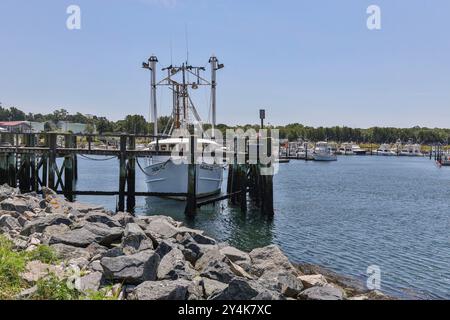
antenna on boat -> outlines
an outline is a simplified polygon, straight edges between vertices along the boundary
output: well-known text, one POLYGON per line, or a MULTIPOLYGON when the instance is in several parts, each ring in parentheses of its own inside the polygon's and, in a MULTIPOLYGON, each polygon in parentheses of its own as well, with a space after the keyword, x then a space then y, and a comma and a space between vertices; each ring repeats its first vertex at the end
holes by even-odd
POLYGON ((189 51, 188 34, 188 30, 187 23, 185 23, 185 34, 186 50, 186 65, 188 65, 189 59, 189 51))

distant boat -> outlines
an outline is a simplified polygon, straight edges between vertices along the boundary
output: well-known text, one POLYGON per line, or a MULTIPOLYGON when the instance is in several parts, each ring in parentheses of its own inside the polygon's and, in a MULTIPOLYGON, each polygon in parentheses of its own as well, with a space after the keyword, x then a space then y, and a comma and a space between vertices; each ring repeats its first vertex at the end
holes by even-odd
POLYGON ((403 146, 399 154, 401 156, 423 156, 422 152, 421 151, 421 145, 417 144, 412 144, 411 140, 404 146, 403 146))
POLYGON ((353 144, 352 146, 352 150, 353 154, 358 155, 365 155, 367 154, 367 150, 366 149, 362 149, 359 145, 353 144))
POLYGON ((344 155, 364 155, 368 152, 367 151, 366 149, 362 149, 359 145, 351 143, 346 143, 342 144, 339 150, 339 154, 344 155))
POLYGON ((313 159, 316 161, 336 161, 337 157, 335 153, 333 153, 332 148, 328 143, 329 142, 318 142, 315 149, 314 150, 313 159))
POLYGON ((382 156, 395 156, 396 154, 397 153, 393 151, 388 144, 383 144, 377 149, 376 154, 382 156))

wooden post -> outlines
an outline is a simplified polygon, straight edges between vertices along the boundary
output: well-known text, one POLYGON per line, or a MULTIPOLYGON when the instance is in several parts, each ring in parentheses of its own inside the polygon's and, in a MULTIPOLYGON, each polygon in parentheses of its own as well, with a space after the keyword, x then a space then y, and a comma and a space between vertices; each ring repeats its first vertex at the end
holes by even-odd
MULTIPOLYGON (((75 152, 73 159, 73 177, 75 182, 77 181, 78 177, 78 166, 77 155, 75 152)), ((77 137, 78 136, 74 135, 72 137, 72 148, 77 149, 77 137)))
MULTIPOLYGON (((273 174, 265 174, 267 175, 261 176, 263 180, 263 192, 261 209, 263 213, 269 216, 274 216, 273 199, 273 174)), ((271 137, 267 137, 267 157, 270 157, 272 152, 271 149, 272 148, 271 144, 271 137)), ((270 163, 264 166, 269 169, 274 164, 270 163)))
POLYGON ((49 145, 48 164, 48 187, 51 189, 56 191, 55 188, 55 180, 56 158, 57 136, 57 134, 55 133, 49 133, 48 136, 49 145))
POLYGON ((14 153, 12 153, 8 155, 7 160, 8 172, 9 182, 8 184, 12 187, 17 187, 16 165, 16 156, 18 156, 14 153))
POLYGON ((124 211, 125 203, 125 198, 126 176, 127 172, 126 167, 126 157, 127 137, 126 135, 122 135, 121 137, 120 135, 120 154, 119 158, 120 162, 119 185, 119 193, 118 210, 120 211, 124 211))
POLYGON ((187 200, 185 210, 185 214, 189 217, 195 216, 197 208, 196 187, 197 182, 196 164, 197 139, 195 135, 190 135, 190 162, 188 165, 188 175, 187 196, 187 200))
MULTIPOLYGON (((127 211, 129 212, 133 212, 135 207, 135 157, 134 155, 130 155, 129 157, 128 155, 127 172, 127 211)), ((129 150, 135 150, 136 146, 136 138, 134 135, 130 135, 132 136, 129 136, 129 150)))
MULTIPOLYGON (((31 183, 30 160, 30 155, 26 153, 24 153, 20 155, 20 167, 18 168, 19 176, 19 187, 21 191, 25 193, 30 191, 31 183)), ((30 134, 23 134, 23 141, 25 146, 27 147, 31 145, 30 138, 31 140, 30 134)))
MULTIPOLYGON (((68 200, 72 202, 74 200, 73 191, 74 184, 73 181, 74 181, 73 166, 74 160, 73 162, 74 155, 71 153, 69 153, 65 155, 64 160, 64 194, 67 199, 68 200)), ((72 142, 73 140, 71 135, 66 135, 65 138, 65 148, 72 148, 72 142)))
POLYGON ((7 153, 3 153, 1 154, 0 155, 0 185, 2 185, 9 182, 10 173, 9 172, 9 161, 10 155, 6 154, 7 153))

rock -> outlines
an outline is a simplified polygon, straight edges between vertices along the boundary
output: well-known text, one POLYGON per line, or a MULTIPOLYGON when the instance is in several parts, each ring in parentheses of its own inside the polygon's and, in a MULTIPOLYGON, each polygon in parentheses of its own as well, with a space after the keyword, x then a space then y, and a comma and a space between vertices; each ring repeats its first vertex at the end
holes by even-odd
POLYGON ((95 260, 93 261, 88 265, 88 269, 90 269, 90 270, 103 273, 103 266, 102 268, 101 264, 99 260, 95 260))
POLYGON ((77 247, 81 247, 85 248, 93 242, 97 240, 97 236, 88 230, 84 228, 79 229, 71 230, 65 233, 53 235, 50 238, 48 242, 50 246, 51 245, 60 243, 77 247))
POLYGON ((270 299, 272 300, 277 299, 281 300, 284 298, 277 293, 269 290, 254 280, 247 281, 247 280, 240 278, 234 278, 229 284, 223 291, 216 295, 210 298, 217 300, 242 300, 263 299, 267 300, 270 299))
POLYGON ((84 257, 78 257, 76 258, 68 259, 67 264, 71 266, 75 266, 82 270, 86 268, 87 267, 89 263, 89 259, 87 259, 84 257))
POLYGON ((78 290, 86 294, 90 293, 88 292, 93 292, 98 291, 100 286, 102 282, 103 274, 100 272, 92 272, 80 278, 79 286, 78 290))
POLYGON ((152 250, 145 250, 147 251, 142 251, 133 255, 114 257, 105 257, 101 259, 101 264, 104 270, 105 279, 119 281, 129 284, 137 284, 149 280, 151 281, 156 279, 158 267, 161 258, 152 250))
POLYGON ((104 211, 104 207, 103 207, 99 205, 89 204, 77 202, 72 202, 74 203, 70 203, 70 205, 72 208, 72 209, 76 210, 81 213, 87 213, 93 211, 104 211))
POLYGON ((202 278, 203 282, 203 287, 205 294, 207 298, 218 294, 225 290, 228 286, 228 285, 222 282, 207 278, 202 278))
POLYGON ((17 219, 9 215, 5 215, 7 214, 0 216, 0 229, 2 229, 6 231, 13 230, 20 230, 21 228, 21 226, 17 219))
POLYGON ((189 262, 186 261, 182 252, 178 249, 174 248, 161 259, 158 269, 157 276, 158 279, 169 279, 174 280, 180 278, 192 279, 195 275, 194 270, 190 267, 189 262))
POLYGON ((283 273, 287 272, 292 274, 298 277, 298 272, 289 261, 288 259, 276 245, 270 245, 265 247, 252 250, 249 254, 252 262, 252 265, 249 271, 259 277, 263 275, 266 272, 277 273, 283 273))
POLYGON ((161 219, 156 219, 151 221, 147 226, 147 227, 145 231, 156 238, 160 238, 165 239, 170 238, 176 235, 179 231, 173 224, 169 223, 166 219, 163 219, 159 218, 161 219))
POLYGON ((223 262, 226 260, 226 256, 221 253, 218 249, 211 249, 213 250, 209 250, 202 254, 201 258, 197 260, 195 265, 195 269, 200 271, 206 268, 207 265, 212 261, 219 261, 223 262))
POLYGON ((307 289, 303 291, 299 294, 299 299, 306 300, 343 300, 344 298, 343 291, 340 289, 328 284, 327 284, 323 286, 312 287, 307 289))
POLYGON ((255 278, 248 273, 240 266, 230 261, 227 261, 228 265, 229 265, 232 272, 239 277, 241 277, 249 279, 253 279, 255 278))
POLYGON ((105 253, 109 250, 108 248, 99 244, 95 242, 92 243, 86 247, 86 249, 90 254, 92 258, 95 256, 104 254, 105 253))
POLYGON ((319 274, 315 274, 317 275, 307 275, 299 276, 298 278, 301 282, 302 280, 303 285, 306 289, 309 288, 317 286, 323 286, 327 284, 328 283, 326 279, 323 275, 319 274))
POLYGON ((21 291, 17 296, 18 301, 19 300, 23 300, 32 298, 33 295, 37 292, 38 288, 36 285, 21 291))
POLYGON ((100 243, 102 245, 108 246, 112 243, 117 240, 120 240, 123 234, 123 232, 122 228, 114 227, 110 228, 103 224, 99 223, 88 223, 90 224, 86 224, 83 228, 84 228, 96 235, 96 242, 100 243))
POLYGON ((160 242, 156 249, 156 253, 162 258, 174 248, 176 247, 176 244, 171 241, 169 241, 170 239, 166 240, 164 240, 160 242))
POLYGON ((116 257, 125 255, 124 251, 122 247, 115 247, 108 250, 100 256, 105 257, 116 257))
POLYGON ((14 197, 16 198, 8 198, 0 202, 0 207, 2 210, 15 211, 20 213, 24 213, 26 211, 32 210, 26 200, 22 198, 14 197))
POLYGON ((61 243, 78 247, 88 247, 91 243, 96 242, 102 245, 109 246, 115 241, 120 239, 123 232, 121 228, 115 228, 117 227, 110 228, 105 225, 98 223, 89 223, 81 228, 72 230, 62 234, 53 235, 49 240, 49 244, 61 243))
POLYGON ((130 223, 134 223, 135 221, 135 219, 133 215, 127 212, 119 212, 117 213, 111 217, 111 218, 119 223, 123 226, 125 226, 130 223))
POLYGON ((195 233, 192 237, 196 243, 206 245, 215 245, 216 243, 217 242, 213 239, 209 237, 203 235, 199 233, 195 233))
POLYGON ((231 270, 227 263, 224 262, 219 260, 210 260, 202 270, 200 274, 203 277, 209 278, 215 280, 225 283, 229 283, 234 277, 235 279, 235 275, 231 270))
POLYGON ((133 248, 135 252, 149 249, 153 249, 153 242, 149 239, 145 233, 138 224, 134 223, 130 223, 125 226, 124 235, 122 241, 122 247, 126 248, 129 247, 133 248))
POLYGON ((169 280, 157 281, 147 281, 139 285, 132 290, 128 297, 131 300, 188 300, 188 289, 190 285, 189 281, 182 279, 178 279, 173 281, 169 280))
POLYGON ((93 211, 95 212, 90 212, 85 215, 84 219, 89 222, 95 222, 104 224, 108 226, 109 227, 120 227, 122 226, 119 222, 115 220, 110 216, 102 212, 97 212, 93 211))
POLYGON ((194 240, 190 234, 186 234, 183 236, 178 235, 176 240, 179 244, 183 246, 182 250, 185 257, 187 261, 189 261, 192 265, 196 264, 198 259, 206 252, 210 250, 218 250, 218 245, 207 245, 199 244, 194 240))
POLYGON ((54 274, 56 276, 61 279, 64 277, 64 271, 61 267, 47 264, 43 263, 39 261, 31 261, 26 264, 25 271, 20 274, 22 279, 29 283, 34 283, 40 279, 50 274, 54 274))
POLYGON ((72 224, 72 220, 71 220, 64 215, 62 214, 53 214, 55 215, 43 216, 45 217, 40 217, 31 221, 27 222, 23 229, 21 233, 23 235, 29 235, 36 232, 43 232, 46 227, 53 225, 57 225, 61 224, 70 225, 72 224))
POLYGON ((249 268, 251 264, 251 260, 249 254, 236 248, 229 246, 225 246, 220 249, 220 252, 224 255, 231 261, 244 268, 244 269, 248 269, 249 268))
POLYGON ((295 276, 288 272, 281 273, 275 272, 277 273, 265 273, 259 280, 264 286, 273 291, 277 291, 287 297, 296 298, 303 289, 303 285, 301 281, 295 276))
POLYGON ((63 224, 59 224, 57 225, 51 225, 45 228, 43 232, 43 234, 44 238, 49 239, 53 236, 56 235, 62 234, 67 232, 71 230, 70 229, 67 225, 63 224))
POLYGON ((8 198, 13 197, 16 195, 20 194, 20 192, 19 188, 13 188, 11 187, 7 184, 2 184, 4 185, 0 185, 0 202, 8 198))

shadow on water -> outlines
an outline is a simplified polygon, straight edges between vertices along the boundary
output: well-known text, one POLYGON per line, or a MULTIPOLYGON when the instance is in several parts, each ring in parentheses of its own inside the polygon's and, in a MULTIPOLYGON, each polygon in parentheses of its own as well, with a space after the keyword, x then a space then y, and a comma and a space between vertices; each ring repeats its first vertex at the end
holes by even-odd
POLYGON ((254 248, 268 245, 273 243, 273 220, 261 214, 258 209, 249 202, 248 213, 242 213, 239 208, 228 204, 228 200, 205 206, 199 209, 195 218, 191 219, 187 218, 184 214, 185 202, 183 201, 154 197, 147 197, 145 200, 145 207, 140 210, 141 214, 150 215, 168 215, 178 221, 182 221, 187 226, 192 228, 204 230, 210 236, 220 241, 226 242, 243 250, 250 250, 254 248))

